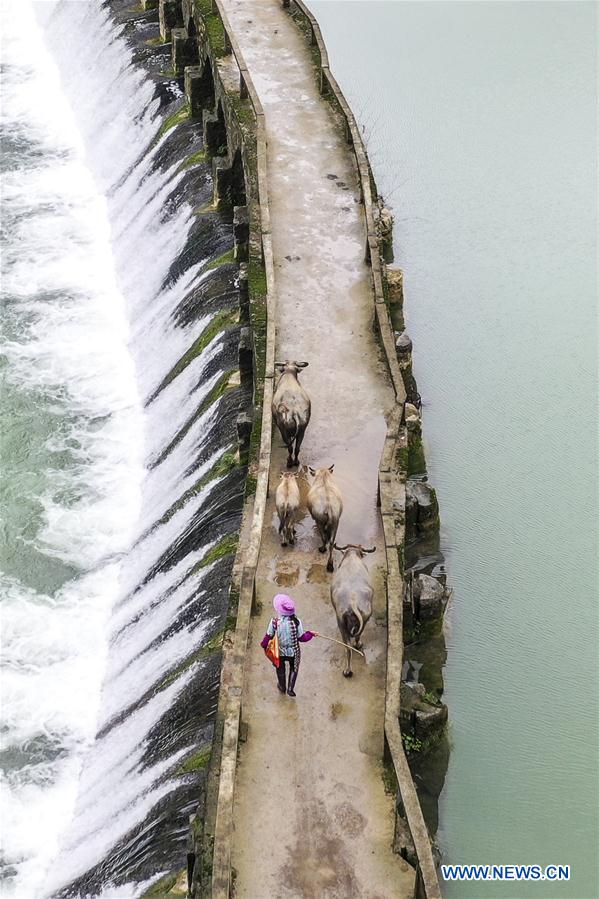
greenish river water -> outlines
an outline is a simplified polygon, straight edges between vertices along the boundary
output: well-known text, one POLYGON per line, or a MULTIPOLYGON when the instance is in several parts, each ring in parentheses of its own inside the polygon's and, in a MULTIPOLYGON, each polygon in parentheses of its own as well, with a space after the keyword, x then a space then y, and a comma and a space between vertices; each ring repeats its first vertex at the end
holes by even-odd
POLYGON ((573 870, 569 883, 478 883, 445 885, 446 894, 457 897, 529 897, 587 899, 599 896, 598 770, 597 435, 596 279, 597 187, 597 6, 582 2, 313 2, 338 79, 365 131, 379 189, 395 208, 395 261, 405 269, 408 330, 414 341, 415 371, 423 401, 430 477, 439 492, 448 569, 455 594, 447 619, 448 661, 444 672, 450 715, 451 757, 440 804, 439 842, 446 862, 569 864, 573 870))

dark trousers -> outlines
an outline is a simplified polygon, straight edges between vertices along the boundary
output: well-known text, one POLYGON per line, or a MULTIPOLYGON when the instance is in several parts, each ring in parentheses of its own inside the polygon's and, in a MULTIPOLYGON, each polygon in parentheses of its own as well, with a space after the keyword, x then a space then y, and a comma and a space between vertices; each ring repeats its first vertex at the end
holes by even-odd
POLYGON ((285 663, 288 663, 289 667, 289 681, 290 687, 293 687, 297 674, 295 664, 295 658, 292 656, 280 656, 280 663, 276 670, 278 682, 282 690, 286 690, 286 667, 285 663))

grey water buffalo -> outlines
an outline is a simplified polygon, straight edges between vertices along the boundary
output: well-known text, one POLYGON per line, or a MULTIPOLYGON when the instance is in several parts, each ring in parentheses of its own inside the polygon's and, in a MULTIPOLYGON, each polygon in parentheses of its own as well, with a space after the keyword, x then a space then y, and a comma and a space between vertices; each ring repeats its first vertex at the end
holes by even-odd
POLYGON ((332 480, 333 464, 329 468, 309 469, 314 478, 307 497, 307 507, 316 524, 323 544, 318 550, 324 554, 329 548, 329 558, 327 564, 327 571, 334 571, 332 558, 333 546, 335 541, 340 518, 343 508, 342 494, 332 480))
POLYGON ((300 493, 296 473, 283 472, 275 495, 275 504, 279 519, 279 534, 281 534, 281 545, 285 546, 288 544, 293 545, 295 541, 294 519, 300 503, 300 493))
POLYGON ((299 452, 310 417, 311 411, 311 404, 309 396, 300 384, 298 378, 298 372, 307 366, 308 362, 298 362, 286 361, 281 363, 275 361, 275 366, 281 372, 273 395, 272 406, 273 416, 288 451, 287 468, 299 465, 299 452))
MULTIPOLYGON (((333 547, 344 554, 333 577, 331 587, 331 601, 335 610, 340 634, 344 643, 351 645, 352 641, 356 650, 361 648, 360 637, 372 613, 372 603, 374 591, 370 574, 364 560, 364 554, 374 552, 376 548, 366 549, 359 545, 350 545, 333 547)), ((347 649, 347 665, 343 673, 347 678, 352 676, 352 651, 347 649)))

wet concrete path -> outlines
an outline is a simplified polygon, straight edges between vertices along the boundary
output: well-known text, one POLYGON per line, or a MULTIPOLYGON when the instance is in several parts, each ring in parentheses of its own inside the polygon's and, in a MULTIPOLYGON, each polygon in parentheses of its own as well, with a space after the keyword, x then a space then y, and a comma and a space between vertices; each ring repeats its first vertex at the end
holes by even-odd
POLYGON ((259 645, 272 612, 272 596, 277 592, 290 592, 306 628, 338 637, 324 557, 317 552, 318 538, 303 504, 296 548, 280 547, 273 495, 287 456, 277 431, 273 439, 270 494, 267 506, 257 578, 257 595, 263 609, 252 621, 243 693, 243 717, 249 726, 247 741, 241 748, 235 791, 233 863, 235 895, 247 899, 290 897, 337 899, 399 899, 413 895, 413 870, 390 850, 393 836, 393 797, 384 792, 382 761, 386 630, 383 574, 384 546, 376 503, 378 466, 386 431, 385 414, 393 406, 393 394, 373 332, 373 302, 369 272, 364 262, 365 229, 354 162, 326 103, 319 97, 308 45, 278 0, 223 0, 264 109, 268 144, 268 176, 277 295, 277 357, 310 362, 300 378, 312 398, 312 416, 299 460, 314 467, 335 464, 336 479, 345 499, 337 542, 358 542, 379 548, 368 560, 377 584, 375 610, 363 636, 367 660, 356 659, 353 680, 342 677, 346 653, 340 647, 317 638, 303 646, 296 700, 278 694, 274 672, 259 645))

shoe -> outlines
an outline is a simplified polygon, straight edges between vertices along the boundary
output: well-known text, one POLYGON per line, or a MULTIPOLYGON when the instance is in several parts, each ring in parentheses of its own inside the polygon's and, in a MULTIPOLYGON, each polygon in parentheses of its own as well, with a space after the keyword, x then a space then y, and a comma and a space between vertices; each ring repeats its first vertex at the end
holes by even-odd
POLYGON ((277 684, 277 689, 283 694, 287 693, 286 692, 285 686, 278 683, 277 684))
POLYGON ((296 697, 296 694, 292 689, 288 689, 287 691, 287 695, 291 697, 296 697))

